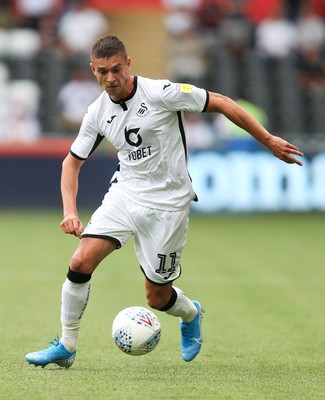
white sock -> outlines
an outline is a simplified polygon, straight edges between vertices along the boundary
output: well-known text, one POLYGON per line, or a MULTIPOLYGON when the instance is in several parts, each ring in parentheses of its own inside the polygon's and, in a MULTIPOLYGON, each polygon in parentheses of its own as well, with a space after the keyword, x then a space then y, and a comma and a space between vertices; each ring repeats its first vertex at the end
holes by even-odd
POLYGON ((61 303, 61 313, 62 335, 60 341, 69 352, 73 352, 76 348, 82 316, 86 308, 88 302, 90 290, 90 282, 82 283, 73 283, 67 277, 62 286, 61 303))
POLYGON ((170 309, 166 311, 167 314, 181 318, 182 322, 190 322, 196 317, 197 313, 197 309, 190 299, 186 297, 186 296, 182 291, 182 290, 174 286, 173 288, 174 288, 177 293, 177 298, 175 303, 170 309))

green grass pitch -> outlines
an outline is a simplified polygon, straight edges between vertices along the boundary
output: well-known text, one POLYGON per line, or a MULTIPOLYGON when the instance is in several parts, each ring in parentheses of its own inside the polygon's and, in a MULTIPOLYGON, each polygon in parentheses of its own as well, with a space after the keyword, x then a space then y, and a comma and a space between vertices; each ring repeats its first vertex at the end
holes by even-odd
MULTIPOLYGON (((25 353, 42 349, 60 330, 60 290, 67 270, 70 257, 78 242, 76 238, 64 235, 59 228, 61 213, 54 211, 27 212, 2 210, 0 214, 1 228, 0 273, 1 291, 0 323, 1 329, 0 364, 0 400, 58 400, 62 399, 167 400, 243 399, 312 400, 325 398, 325 315, 324 214, 295 214, 192 216, 189 237, 182 261, 183 273, 177 283, 191 298, 200 300, 206 310, 203 322, 204 345, 200 354, 193 362, 185 363, 180 358, 178 320, 161 313, 157 313, 162 325, 162 338, 157 348, 150 354, 140 357, 127 356, 116 348, 111 337, 111 322, 119 310, 130 305, 146 305, 143 286, 144 280, 134 255, 132 242, 106 259, 93 276, 90 301, 83 320, 75 364, 68 370, 49 365, 45 369, 32 367, 24 359, 25 353)), ((84 211, 81 217, 86 224, 89 214, 84 211)))

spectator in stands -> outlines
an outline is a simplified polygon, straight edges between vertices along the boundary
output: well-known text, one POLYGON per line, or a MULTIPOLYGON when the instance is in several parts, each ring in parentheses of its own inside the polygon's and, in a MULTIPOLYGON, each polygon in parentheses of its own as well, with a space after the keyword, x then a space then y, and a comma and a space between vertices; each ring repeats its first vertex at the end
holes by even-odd
POLYGON ((181 34, 190 27, 195 27, 196 25, 195 11, 198 5, 198 0, 162 0, 163 3, 166 9, 165 24, 166 30, 169 34, 173 36, 177 36, 181 34))
POLYGON ((255 33, 256 47, 259 55, 266 59, 281 59, 292 56, 296 53, 298 44, 297 41, 297 28, 294 23, 286 19, 283 5, 280 5, 275 8, 271 17, 260 22, 256 29, 255 33))
POLYGON ((89 66, 76 66, 72 73, 72 79, 64 84, 59 91, 58 98, 60 109, 60 122, 61 128, 66 132, 75 133, 79 130, 83 117, 86 112, 89 105, 99 96, 102 91, 97 83, 92 79, 90 79, 90 71, 89 66))
POLYGON ((166 42, 167 68, 168 77, 173 81, 185 83, 190 82, 198 86, 204 85, 204 78, 207 72, 207 56, 205 44, 196 29, 196 21, 192 12, 188 10, 178 10, 167 15, 165 22, 168 35, 166 42))
POLYGON ((229 0, 227 3, 222 21, 219 28, 219 35, 223 45, 228 52, 237 57, 241 57, 248 50, 253 47, 254 35, 254 26, 250 20, 245 16, 245 3, 240 0, 229 0))
POLYGON ((40 89, 34 82, 27 80, 15 80, 9 83, 8 84, 7 93, 7 101, 4 109, 2 113, 2 122, 0 119, 0 140, 26 142, 31 142, 37 139, 41 136, 41 128, 38 116, 38 111, 40 95, 40 89))
POLYGON ((39 30, 39 22, 42 17, 49 14, 56 15, 61 12, 64 6, 65 0, 13 0, 13 9, 16 25, 16 27, 31 28, 35 30, 39 30))
POLYGON ((300 48, 308 48, 312 47, 316 51, 322 53, 325 48, 325 27, 324 20, 320 16, 316 14, 312 7, 312 3, 306 2, 302 5, 297 21, 298 39, 298 43, 300 48))
POLYGON ((79 55, 88 55, 89 49, 92 43, 99 37, 107 33, 109 29, 108 18, 99 11, 87 5, 87 0, 70 0, 70 7, 61 17, 58 22, 58 34, 62 48, 66 55, 70 56, 79 55))
POLYGON ((298 79, 300 86, 303 90, 305 94, 318 93, 325 93, 325 68, 324 61, 321 56, 320 52, 312 46, 305 46, 301 49, 298 64, 298 79))
POLYGON ((314 11, 312 3, 306 2, 302 6, 297 20, 298 40, 299 47, 298 70, 298 79, 301 87, 306 94, 317 93, 325 93, 325 66, 323 56, 325 45, 325 27, 323 19, 314 11))
POLYGON ((60 44, 58 36, 58 29, 57 31, 58 23, 58 15, 51 13, 49 13, 41 17, 39 21, 39 26, 38 30, 40 38, 40 53, 52 53, 59 54, 61 53, 60 48, 60 44))
POLYGON ((201 0, 200 4, 195 13, 197 17, 199 31, 211 44, 215 44, 218 39, 218 30, 224 14, 223 6, 220 3, 220 1, 212 0, 201 0))

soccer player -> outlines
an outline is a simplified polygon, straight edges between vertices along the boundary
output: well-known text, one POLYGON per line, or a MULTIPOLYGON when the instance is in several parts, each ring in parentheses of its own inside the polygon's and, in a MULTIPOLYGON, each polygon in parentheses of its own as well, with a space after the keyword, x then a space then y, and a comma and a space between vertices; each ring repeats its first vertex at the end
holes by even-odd
POLYGON ((134 236, 136 254, 145 278, 145 289, 148 305, 152 308, 180 318, 181 344, 181 356, 186 361, 192 361, 200 351, 202 342, 201 322, 203 310, 199 301, 191 301, 173 282, 180 276, 181 270, 180 260, 187 236, 190 202, 197 200, 187 169, 186 137, 183 127, 182 112, 215 112, 224 114, 230 120, 248 132, 278 158, 288 163, 303 165, 294 155, 303 156, 298 148, 279 137, 274 136, 230 98, 188 84, 174 83, 167 80, 154 80, 130 74, 131 60, 122 41, 113 35, 98 38, 91 50, 91 69, 104 91, 90 107, 84 117, 79 133, 63 163, 61 183, 64 217, 60 225, 64 233, 74 235, 81 239, 72 257, 67 275, 62 287, 61 310, 62 336, 53 341, 51 346, 41 351, 27 354, 26 359, 30 364, 43 367, 50 363, 69 368, 74 362, 81 319, 88 302, 92 274, 103 259, 127 243, 130 237, 134 236), (119 165, 101 205, 94 213, 85 230, 79 218, 76 204, 79 171, 84 162, 105 137, 118 149, 119 165))

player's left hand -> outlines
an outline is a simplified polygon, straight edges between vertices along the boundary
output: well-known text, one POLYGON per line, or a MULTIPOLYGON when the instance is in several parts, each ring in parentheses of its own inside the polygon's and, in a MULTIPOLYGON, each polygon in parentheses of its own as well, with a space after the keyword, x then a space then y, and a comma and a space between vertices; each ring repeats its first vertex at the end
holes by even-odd
POLYGON ((273 154, 275 156, 281 160, 289 164, 296 164, 302 167, 303 163, 300 160, 293 156, 294 155, 302 156, 304 155, 297 147, 281 138, 273 135, 271 135, 268 141, 265 145, 273 154))

